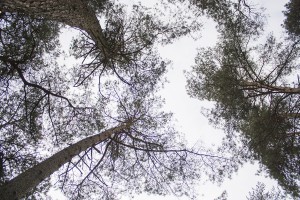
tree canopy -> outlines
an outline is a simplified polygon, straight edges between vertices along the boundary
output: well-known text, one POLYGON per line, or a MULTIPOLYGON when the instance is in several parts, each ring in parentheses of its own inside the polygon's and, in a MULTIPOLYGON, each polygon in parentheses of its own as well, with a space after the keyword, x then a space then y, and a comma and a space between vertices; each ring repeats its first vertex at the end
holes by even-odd
POLYGON ((69 198, 74 199, 106 199, 118 198, 125 192, 145 192, 163 195, 172 193, 178 196, 185 195, 193 197, 190 186, 201 177, 200 169, 219 180, 235 169, 231 160, 219 155, 215 155, 210 151, 188 148, 178 132, 172 128, 171 115, 160 111, 162 102, 152 93, 157 91, 162 82, 168 61, 164 61, 157 53, 156 44, 168 44, 176 39, 200 28, 199 24, 184 18, 184 13, 173 13, 169 21, 160 19, 158 10, 156 14, 139 4, 127 9, 124 5, 116 4, 106 1, 20 1, 1 1, 0 31, 1 103, 0 118, 1 160, 1 178, 0 191, 3 198, 17 198, 29 196, 34 193, 30 198, 42 198, 49 187, 49 178, 37 187, 33 188, 56 171, 59 186, 69 198), (58 62, 58 57, 62 55, 58 41, 59 29, 65 25, 78 29, 82 34, 71 45, 73 56, 82 63, 74 66, 65 66, 58 62), (85 143, 91 136, 115 130, 114 126, 118 130, 93 143, 85 143), (50 155, 44 151, 50 151, 54 155, 50 155), (121 124, 127 124, 125 129, 121 124))
POLYGON ((272 200, 281 199, 285 199, 286 197, 278 188, 274 188, 273 186, 272 190, 268 191, 266 191, 266 185, 260 182, 258 182, 255 189, 254 187, 253 190, 254 191, 249 192, 249 196, 247 196, 247 200, 272 200))
MULTIPOLYGON (((264 17, 244 0, 233 1, 219 0, 191 1, 169 0, 151 9, 138 3, 130 7, 114 1, 104 0, 50 0, 2 0, 0 5, 0 198, 22 198, 39 199, 44 198, 50 186, 50 175, 55 174, 56 184, 69 199, 119 199, 123 193, 137 194, 144 192, 165 195, 169 193, 179 196, 195 197, 191 186, 205 173, 213 180, 220 180, 237 170, 238 165, 244 161, 257 159, 273 178, 277 179, 280 185, 295 197, 299 197, 299 77, 294 77, 294 83, 288 80, 298 68, 299 44, 297 37, 279 41, 270 34, 264 44, 253 45, 263 31, 264 17), (170 62, 161 58, 157 46, 169 44, 179 38, 200 30, 201 26, 197 16, 210 16, 216 23, 220 35, 218 44, 213 48, 201 49, 192 72, 188 74, 188 90, 191 96, 216 102, 210 114, 212 122, 218 125, 222 121, 227 133, 223 148, 217 153, 198 147, 189 148, 180 134, 173 128, 172 114, 161 111, 163 101, 155 94, 164 82, 164 75, 170 62), (78 62, 74 66, 64 65, 58 60, 65 54, 61 51, 58 39, 61 27, 69 26, 79 32, 79 36, 73 40, 70 47, 72 56, 78 62), (185 6, 188 10, 168 10, 169 3, 185 6), (224 156, 229 154, 224 149, 231 151, 233 159, 224 156)), ((295 2, 291 1, 287 6, 285 26, 290 33, 297 35, 295 2)), ((257 191, 249 195, 259 196, 264 187, 259 185, 257 191)), ((218 198, 227 198, 225 192, 218 198)))
POLYGON ((45 81, 43 73, 39 73, 40 77, 35 76, 35 72, 45 69, 48 65, 43 62, 43 56, 45 52, 53 52, 56 45, 58 26, 56 23, 33 19, 20 13, 2 13, 0 25, 1 27, 0 59, 1 77, 0 81, 1 87, 1 117, 0 121, 1 137, 1 181, 2 183, 10 177, 36 163, 35 158, 35 152, 37 141, 41 136, 41 125, 42 121, 41 116, 44 104, 44 99, 46 95, 36 86, 38 82, 45 81), (24 74, 30 74, 30 77, 24 77, 24 74))
POLYGON ((284 22, 284 26, 289 33, 296 36, 300 36, 300 15, 299 13, 300 5, 299 1, 295 0, 291 0, 285 5, 286 7, 286 11, 285 9, 284 14, 286 18, 284 22))
POLYGON ((155 46, 156 42, 167 44, 180 37, 200 28, 199 24, 191 20, 186 19, 183 12, 176 13, 174 12, 168 21, 162 20, 158 14, 164 14, 158 8, 153 12, 139 4, 135 4, 132 8, 127 8, 123 5, 107 1, 81 1, 75 0, 67 2, 56 0, 50 3, 42 1, 4 1, 3 4, 4 11, 11 12, 19 11, 35 17, 39 17, 60 22, 82 31, 82 35, 74 41, 73 48, 73 52, 75 57, 82 60, 82 64, 75 71, 79 74, 75 74, 77 79, 76 86, 80 86, 87 79, 92 76, 101 76, 112 73, 125 83, 134 86, 138 87, 137 81, 144 83, 156 83, 157 79, 165 70, 165 64, 156 53, 155 46), (152 71, 152 76, 149 77, 150 73, 141 73, 152 71), (60 7, 64 4, 64 8, 60 7), (129 10, 132 12, 125 12, 129 10))
POLYGON ((214 101, 216 106, 207 114, 211 117, 211 122, 220 127, 224 127, 227 132, 224 147, 231 150, 236 156, 245 161, 256 159, 260 161, 262 167, 287 191, 297 197, 299 196, 299 119, 299 76, 291 76, 298 70, 299 46, 299 40, 291 40, 277 41, 274 36, 268 35, 264 43, 260 44, 256 42, 261 34, 256 27, 261 27, 261 22, 257 21, 247 32, 243 31, 235 26, 225 26, 220 28, 220 40, 214 48, 201 49, 196 59, 196 64, 191 72, 187 74, 188 82, 188 91, 192 97, 214 101))

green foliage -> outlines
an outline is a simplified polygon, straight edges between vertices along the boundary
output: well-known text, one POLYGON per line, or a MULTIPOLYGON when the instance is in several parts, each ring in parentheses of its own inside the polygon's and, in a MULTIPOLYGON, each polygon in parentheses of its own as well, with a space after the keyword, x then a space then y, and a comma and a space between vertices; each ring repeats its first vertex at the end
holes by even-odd
POLYGON ((196 66, 193 67, 193 72, 188 74, 187 73, 188 93, 193 97, 215 101, 216 103, 216 109, 212 110, 213 117, 211 118, 215 124, 219 123, 220 119, 224 119, 227 123, 234 124, 235 128, 239 126, 239 121, 244 119, 246 115, 251 108, 251 103, 248 102, 239 86, 241 82, 238 66, 239 66, 238 60, 233 57, 235 57, 234 50, 230 47, 230 43, 223 42, 225 43, 213 49, 210 48, 206 49, 201 49, 196 59, 196 66))
POLYGON ((253 190, 254 191, 249 192, 249 196, 247 196, 247 200, 283 200, 290 199, 288 196, 278 189, 277 189, 273 187, 271 191, 266 191, 265 185, 263 183, 259 182, 258 182, 255 189, 254 187, 253 190))
MULTIPOLYGON (((1 13, 0 69, 1 83, 0 135, 1 143, 1 183, 6 181, 37 163, 41 159, 40 150, 46 151, 44 144, 52 151, 62 149, 75 141, 121 123, 129 123, 130 127, 91 147, 77 155, 58 172, 60 186, 69 198, 76 199, 116 199, 126 192, 144 192, 165 195, 171 192, 178 196, 186 195, 192 197, 190 187, 201 175, 200 170, 205 171, 214 180, 220 180, 237 169, 236 163, 221 156, 214 156, 211 152, 188 149, 179 134, 172 128, 171 115, 160 111, 162 103, 152 92, 158 89, 169 62, 163 60, 157 53, 156 44, 168 44, 177 39, 198 30, 201 26, 190 17, 182 14, 186 11, 174 12, 167 20, 159 18, 166 13, 158 8, 152 10, 138 4, 131 8, 107 1, 90 0, 88 1, 76 1, 75 9, 66 10, 70 15, 59 16, 51 13, 43 14, 39 9, 40 19, 29 17, 22 13, 1 13), (48 20, 56 20, 81 29, 81 36, 74 40, 71 48, 73 56, 82 63, 73 67, 61 66, 55 61, 60 52, 56 50, 58 28, 57 24, 48 20), (85 23, 69 16, 91 17, 85 23), (82 5, 85 15, 77 15, 82 5), (94 87, 98 81, 98 90, 94 87)), ((195 97, 216 101, 216 107, 211 113, 215 121, 222 119, 229 132, 241 131, 245 134, 243 141, 251 141, 252 157, 260 159, 265 166, 269 167, 272 176, 282 179, 281 183, 290 190, 290 179, 284 179, 282 174, 273 166, 274 152, 279 153, 283 160, 291 158, 285 157, 283 153, 298 152, 298 144, 286 138, 286 144, 295 146, 288 148, 282 148, 278 141, 288 130, 296 133, 298 121, 293 117, 293 121, 280 116, 286 107, 291 115, 298 102, 297 98, 282 96, 275 94, 271 97, 259 98, 283 90, 276 85, 282 76, 291 73, 293 60, 297 55, 297 42, 290 50, 281 48, 271 38, 262 50, 261 59, 263 63, 273 63, 266 58, 276 51, 276 63, 283 67, 276 67, 266 76, 261 76, 259 64, 252 60, 251 53, 253 49, 248 49, 246 40, 248 36, 259 35, 263 21, 258 13, 254 13, 244 1, 208 1, 189 1, 189 7, 197 14, 205 14, 217 21, 222 40, 215 49, 202 50, 197 59, 193 74, 189 76, 189 93, 195 97), (277 136, 269 140, 268 147, 259 146, 261 140, 253 140, 253 137, 267 136, 272 133, 275 128, 277 136), (254 130, 255 125, 260 127, 259 131, 254 130), (275 110, 263 109, 269 106, 275 110), (277 122, 269 127, 272 120, 277 122), (274 151, 273 147, 283 149, 274 151)), ((21 7, 17 9, 12 5, 9 10, 31 13, 35 8, 21 7)), ((280 165, 281 169, 294 167, 298 158, 294 158, 292 165, 280 165)), ((32 193, 41 191, 48 187, 47 183, 32 193)), ((220 198, 226 198, 225 192, 220 198)), ((56 14, 64 13, 59 10, 56 14)))
POLYGON ((288 131, 293 129, 294 123, 281 115, 272 111, 267 108, 260 108, 252 111, 246 123, 244 123, 241 130, 247 139, 247 146, 255 158, 260 161, 263 166, 265 166, 269 174, 278 181, 280 185, 295 196, 298 196, 299 192, 299 186, 297 182, 299 178, 299 153, 300 149, 299 144, 299 137, 298 132, 288 131))
POLYGON ((34 88, 22 87, 18 79, 18 71, 24 74, 32 74, 36 71, 41 70, 43 60, 42 55, 46 52, 53 51, 58 28, 57 24, 52 22, 46 22, 42 20, 33 19, 22 14, 14 13, 2 13, 0 20, 1 37, 0 42, 0 83, 1 87, 0 94, 0 101, 1 105, 0 112, 0 133, 1 143, 0 150, 2 155, 1 164, 2 169, 1 180, 2 183, 21 171, 36 163, 36 156, 34 152, 39 139, 41 138, 42 111, 41 100, 42 94, 40 90, 34 88), (16 65, 19 67, 17 71, 16 65))
POLYGON ((300 6, 300 2, 296 0, 291 0, 285 5, 286 9, 284 12, 283 12, 286 18, 284 22, 284 26, 290 35, 300 36, 300 16, 299 12, 300 6))
MULTIPOLYGON (((261 27, 261 20, 254 18, 253 22, 257 22, 248 30, 239 28, 232 23, 237 18, 229 19, 230 23, 220 28, 220 40, 215 48, 201 49, 196 59, 196 63, 191 72, 187 73, 188 85, 188 92, 191 96, 204 100, 210 100, 215 102, 215 106, 208 115, 214 125, 224 127, 226 134, 222 151, 230 150, 233 156, 243 162, 255 159, 259 160, 262 168, 278 181, 281 186, 295 197, 299 197, 299 164, 300 160, 299 153, 299 118, 297 114, 299 110, 299 97, 298 82, 291 83, 287 86, 287 77, 295 72, 299 66, 298 60, 299 56, 299 42, 294 40, 279 42, 270 34, 264 44, 253 45, 258 36, 257 27, 261 27)), ((246 25, 242 23, 240 26, 246 25)))
MULTIPOLYGON (((174 14, 173 18, 167 21, 161 19, 163 18, 156 13, 163 14, 161 10, 148 8, 139 4, 134 5, 130 7, 120 4, 107 4, 104 12, 99 15, 104 22, 103 31, 103 36, 109 45, 106 52, 96 46, 96 42, 88 39, 86 35, 82 35, 74 40, 72 46, 72 53, 74 57, 80 60, 82 64, 78 66, 74 66, 74 76, 77 86, 84 84, 85 80, 94 77, 99 77, 99 85, 105 75, 114 75, 124 83, 136 90, 153 90, 154 86, 160 81, 160 77, 166 72, 168 61, 164 60, 158 55, 156 46, 158 43, 163 44, 168 44, 181 37, 188 34, 192 31, 197 31, 201 26, 198 24, 191 23, 183 17, 179 17, 174 14)), ((180 12, 179 16, 184 15, 180 12)))
MULTIPOLYGON (((115 114, 112 113, 107 116, 107 123, 115 123, 115 121, 126 122, 131 119, 133 123, 130 129, 115 135, 110 139, 100 143, 84 152, 74 159, 62 170, 61 181, 66 192, 70 198, 75 198, 110 199, 112 195, 119 199, 125 191, 132 193, 139 193, 144 192, 164 195, 170 192, 168 188, 172 188, 173 193, 180 196, 188 194, 188 184, 191 180, 199 178, 199 172, 196 170, 197 162, 193 156, 188 156, 184 151, 180 152, 183 146, 180 141, 176 139, 178 134, 171 126, 166 126, 170 119, 170 115, 166 113, 158 112, 160 105, 159 99, 148 93, 140 97, 129 91, 120 94, 120 84, 115 86, 110 85, 108 90, 111 99, 115 99, 117 110, 115 114), (68 171, 74 167, 72 163, 79 163, 75 166, 79 168, 82 174, 80 178, 76 169, 68 171)), ((111 109, 101 112, 108 113, 111 109)))
MULTIPOLYGON (((55 80, 50 80, 51 75, 45 76, 50 66, 51 60, 45 61, 44 53, 51 53, 52 59, 56 58, 59 52, 55 51, 57 44, 58 25, 54 22, 31 18, 21 13, 8 13, 6 12, 1 14, 0 23, 1 34, 0 39, 0 83, 1 87, 0 94, 0 134, 1 170, 0 185, 6 182, 13 177, 36 164, 41 158, 39 148, 41 141, 49 136, 45 131, 44 125, 43 127, 46 102, 46 95, 38 86, 45 85, 49 86, 55 80)), ((39 186, 27 194, 25 199, 40 199, 48 190, 50 186, 49 179, 47 179, 39 186)))
POLYGON ((51 22, 46 22, 42 20, 37 19, 33 19, 23 14, 15 13, 2 13, 0 20, 1 20, 0 24, 1 28, 0 56, 0 70, 1 82, 4 82, 16 75, 16 71, 12 69, 9 65, 9 61, 13 61, 17 64, 23 64, 22 71, 31 70, 39 70, 42 58, 43 53, 47 52, 51 52, 55 48, 57 41, 55 41, 58 30, 58 24, 51 22), (24 65, 29 63, 33 63, 26 66, 24 65))
MULTIPOLYGON (((40 19, 29 17, 22 13, 5 13, 1 15, 1 46, 0 50, 1 88, 0 131, 1 147, 1 184, 34 165, 45 157, 41 152, 47 154, 60 150, 76 141, 122 123, 129 123, 131 127, 91 147, 77 155, 57 172, 61 189, 72 199, 109 199, 118 198, 124 193, 139 193, 144 192, 162 195, 173 193, 178 196, 184 195, 193 197, 190 186, 200 178, 201 171, 205 171, 218 180, 234 169, 230 167, 231 160, 216 156, 208 151, 187 148, 179 134, 172 127, 170 114, 161 112, 162 101, 152 93, 158 89, 169 62, 162 60, 156 51, 156 44, 167 44, 191 32, 199 29, 199 24, 189 24, 190 18, 179 17, 182 13, 175 13, 168 21, 160 19, 154 11, 139 5, 134 5, 129 15, 124 6, 101 1, 90 1, 86 4, 94 11, 90 16, 98 16, 104 28, 97 26, 99 37, 103 37, 100 44, 96 36, 85 30, 89 35, 83 32, 80 38, 74 40, 72 47, 73 55, 83 63, 74 67, 62 66, 55 60, 61 55, 57 48, 57 35, 59 28, 55 22, 45 20, 58 19, 50 14, 42 15, 40 19), (99 90, 95 87, 97 80, 99 90), (221 174, 216 177, 217 171, 221 174)), ((43 193, 49 186, 47 181, 40 188, 34 189, 31 193, 43 193)), ((84 27, 75 23, 74 27, 84 27)), ((22 8, 25 14, 27 8, 22 8)))

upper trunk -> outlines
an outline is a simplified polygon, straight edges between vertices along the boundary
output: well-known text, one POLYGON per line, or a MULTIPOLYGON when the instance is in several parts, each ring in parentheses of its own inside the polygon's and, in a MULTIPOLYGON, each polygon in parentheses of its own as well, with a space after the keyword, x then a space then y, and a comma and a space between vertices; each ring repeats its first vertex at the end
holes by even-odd
POLYGON ((299 94, 300 92, 300 88, 284 87, 280 86, 270 85, 264 83, 254 82, 249 82, 246 81, 242 82, 242 89, 245 90, 257 90, 262 89, 266 91, 262 91, 267 94, 270 93, 282 93, 299 94), (269 93, 266 93, 267 92, 269 93))
POLYGON ((123 124, 119 126, 109 129, 99 134, 92 136, 86 138, 58 152, 52 156, 14 178, 7 183, 0 187, 0 200, 8 200, 19 199, 25 195, 28 192, 35 187, 42 181, 56 171, 63 165, 71 160, 75 156, 81 152, 86 150, 90 147, 109 138, 113 134, 117 134, 121 132, 130 126, 130 123, 126 124, 123 124))
POLYGON ((29 15, 42 17, 46 19, 52 20, 64 23, 72 27, 76 27, 88 33, 93 40, 96 44, 98 48, 102 50, 104 54, 108 54, 107 45, 106 41, 103 34, 102 29, 94 11, 89 7, 87 1, 81 0, 3 0, 0 4, 3 7, 3 11, 14 12, 23 12, 29 15))

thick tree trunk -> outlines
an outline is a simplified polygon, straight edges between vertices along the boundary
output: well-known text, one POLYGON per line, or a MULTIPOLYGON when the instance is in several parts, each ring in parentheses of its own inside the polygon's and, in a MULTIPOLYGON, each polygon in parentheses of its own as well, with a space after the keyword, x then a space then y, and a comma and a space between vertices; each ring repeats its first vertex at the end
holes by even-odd
POLYGON ((96 44, 98 48, 102 50, 107 55, 107 44, 103 34, 102 29, 94 11, 88 6, 87 0, 0 0, 0 7, 3 11, 12 12, 22 12, 34 16, 42 17, 46 19, 52 20, 64 23, 72 27, 76 27, 88 33, 93 40, 96 44))
POLYGON ((0 200, 12 200, 19 199, 25 195, 28 192, 35 187, 42 181, 56 171, 63 165, 71 160, 75 156, 81 152, 98 143, 103 141, 111 136, 111 135, 120 133, 123 130, 129 128, 130 123, 126 124, 123 124, 119 126, 109 129, 99 134, 92 136, 86 138, 58 152, 52 156, 33 167, 22 173, 8 182, 8 183, 0 187, 0 200))

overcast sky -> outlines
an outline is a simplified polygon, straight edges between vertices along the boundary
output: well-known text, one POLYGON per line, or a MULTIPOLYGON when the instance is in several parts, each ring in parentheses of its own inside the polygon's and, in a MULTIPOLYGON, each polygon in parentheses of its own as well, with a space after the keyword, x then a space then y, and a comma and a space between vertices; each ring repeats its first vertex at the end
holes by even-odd
MULTIPOLYGON (((165 109, 174 113, 176 120, 177 129, 185 134, 187 141, 191 144, 201 141, 205 143, 208 147, 220 145, 223 134, 222 130, 217 130, 208 124, 208 120, 201 114, 201 108, 213 105, 209 102, 205 102, 190 98, 186 93, 186 81, 183 72, 185 70, 189 70, 194 63, 194 59, 197 53, 197 48, 214 45, 217 38, 217 34, 212 21, 206 19, 201 33, 203 37, 196 41, 190 38, 183 38, 171 45, 166 46, 160 49, 161 56, 172 61, 172 66, 167 75, 169 82, 165 87, 161 93, 166 100, 165 109)), ((258 181, 263 182, 270 188, 277 183, 271 179, 264 178, 264 173, 260 176, 255 175, 259 166, 247 164, 236 174, 234 174, 232 180, 225 181, 221 186, 215 185, 208 182, 197 185, 196 189, 199 194, 198 200, 211 200, 219 196, 225 190, 227 190, 229 200, 241 200, 245 199, 251 189, 254 188, 258 181)), ((268 17, 268 26, 265 30, 280 35, 283 30, 280 25, 283 23, 283 16, 282 11, 287 0, 256 0, 257 4, 266 8, 266 12, 268 17)), ((155 196, 140 195, 133 198, 138 200, 141 199, 145 200, 149 199, 164 200, 185 200, 185 197, 179 198, 172 196, 167 196, 163 197, 155 196)), ((62 37, 65 42, 70 36, 67 32, 62 37)), ((53 199, 64 199, 56 193, 54 193, 53 199)), ((125 200, 130 198, 124 197, 125 200)))

